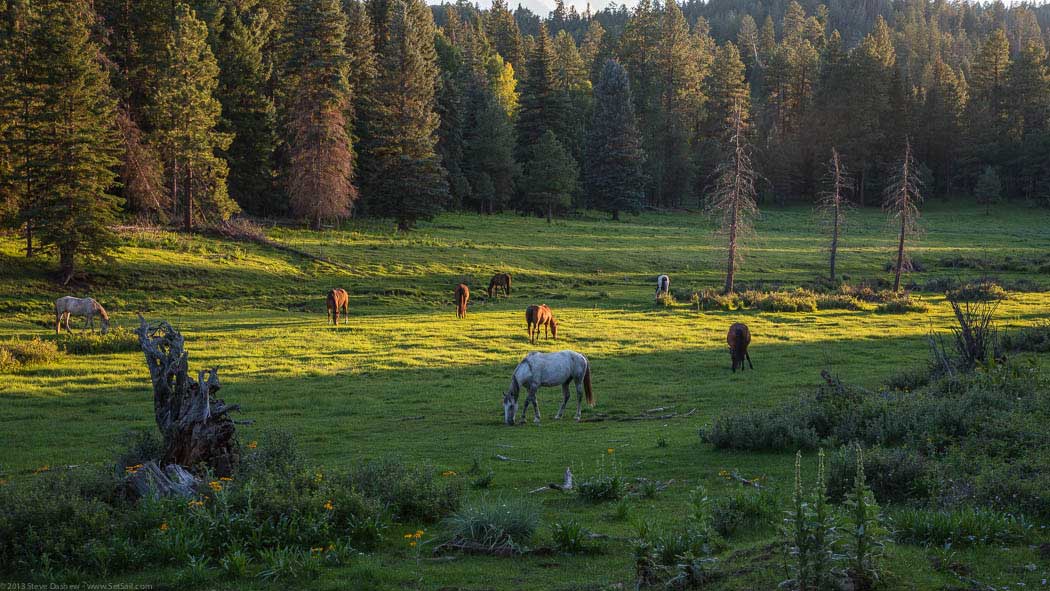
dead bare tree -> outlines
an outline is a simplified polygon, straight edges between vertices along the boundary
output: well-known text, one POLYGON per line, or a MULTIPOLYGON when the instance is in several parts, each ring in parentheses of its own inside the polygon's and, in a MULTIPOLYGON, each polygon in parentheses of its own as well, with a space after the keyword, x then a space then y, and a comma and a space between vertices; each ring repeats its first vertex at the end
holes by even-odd
POLYGON ((740 107, 738 103, 734 108, 732 119, 727 126, 728 146, 728 157, 718 168, 715 189, 707 204, 707 212, 719 221, 719 232, 727 239, 727 263, 724 293, 733 293, 736 269, 741 257, 741 240, 752 233, 751 219, 758 213, 756 198, 755 181, 756 177, 751 161, 750 148, 746 135, 746 128, 740 107))
POLYGON ((851 207, 850 201, 845 197, 851 183, 848 171, 842 163, 836 148, 832 148, 832 157, 828 165, 828 171, 829 189, 822 195, 818 205, 818 210, 823 217, 830 233, 829 258, 829 280, 835 281, 836 275, 837 252, 840 238, 845 226, 846 215, 851 207))
POLYGON ((145 472, 153 472, 154 478, 167 474, 178 482, 160 482, 160 489, 172 488, 176 493, 190 486, 184 468, 195 470, 205 468, 220 476, 230 476, 239 459, 235 437, 235 422, 229 417, 229 413, 239 410, 239 405, 229 405, 214 396, 220 388, 217 368, 199 371, 196 380, 188 376, 188 354, 184 348, 184 340, 181 334, 165 321, 150 323, 140 316, 140 326, 135 330, 150 373, 154 395, 155 421, 163 437, 164 450, 160 461, 163 471, 147 464, 145 472))
POLYGON ((902 271, 907 263, 905 248, 906 238, 919 232, 919 211, 918 206, 922 201, 921 191, 923 186, 910 144, 910 139, 906 139, 903 155, 898 164, 897 171, 892 177, 885 190, 884 209, 891 215, 899 229, 899 237, 895 269, 894 292, 899 291, 902 271))

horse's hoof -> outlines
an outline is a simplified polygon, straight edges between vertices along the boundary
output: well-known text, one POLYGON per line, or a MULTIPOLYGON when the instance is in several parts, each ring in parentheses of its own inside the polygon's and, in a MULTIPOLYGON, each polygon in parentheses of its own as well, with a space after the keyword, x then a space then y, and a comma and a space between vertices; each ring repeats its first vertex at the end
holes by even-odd
POLYGON ((576 422, 580 422, 581 420, 581 416, 578 415, 574 417, 576 422))

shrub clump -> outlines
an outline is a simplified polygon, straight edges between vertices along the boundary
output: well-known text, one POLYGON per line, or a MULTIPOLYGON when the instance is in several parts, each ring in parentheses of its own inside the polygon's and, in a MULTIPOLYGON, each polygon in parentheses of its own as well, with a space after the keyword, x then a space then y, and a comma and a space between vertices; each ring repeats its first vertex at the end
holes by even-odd
MULTIPOLYGON (((926 498, 930 495, 927 486, 929 465, 924 457, 914 450, 906 448, 883 448, 877 446, 863 450, 863 470, 866 477, 866 485, 871 488, 876 498, 883 503, 897 503, 926 498)), ((842 501, 853 488, 858 455, 856 446, 843 446, 831 457, 827 478, 827 492, 830 499, 836 502, 842 501)))
POLYGON ((392 459, 366 462, 352 469, 349 476, 349 484, 366 495, 379 500, 385 505, 397 520, 431 522, 438 520, 456 510, 460 504, 463 489, 459 480, 441 476, 430 466, 411 467, 392 459))
POLYGON ((19 370, 24 367, 36 365, 43 365, 55 362, 59 356, 59 352, 54 342, 34 338, 25 340, 13 339, 0 343, 0 373, 9 373, 19 370))
POLYGON ((1008 332, 1001 335, 1000 344, 1005 351, 1018 352, 1024 351, 1041 353, 1050 352, 1050 320, 1043 320, 1033 326, 1023 328, 1015 332, 1008 332))
POLYGON ((947 294, 948 299, 955 301, 993 301, 1005 299, 1009 296, 1006 290, 996 282, 985 280, 987 281, 968 282, 948 291, 947 294))
POLYGON ((627 481, 619 472, 614 464, 607 473, 603 456, 596 474, 580 479, 576 483, 575 489, 580 498, 591 503, 596 503, 619 500, 627 494, 627 481))
POLYGON ((445 519, 444 523, 449 535, 448 546, 472 550, 487 550, 496 553, 517 553, 522 551, 533 541, 540 522, 539 511, 534 505, 523 499, 485 499, 463 507, 445 519))
POLYGON ((902 509, 894 513, 895 536, 898 541, 909 543, 942 545, 948 543, 955 545, 993 544, 1012 544, 1028 542, 1032 536, 1032 525, 1022 517, 980 508, 967 507, 962 508, 938 510, 916 509, 902 509))
POLYGON ((715 499, 710 505, 711 524, 715 531, 724 538, 729 538, 743 528, 748 528, 770 524, 779 512, 778 497, 769 489, 746 489, 737 491, 728 496, 715 499))
POLYGON ((877 305, 875 311, 878 313, 897 313, 924 312, 928 310, 929 306, 922 300, 917 297, 913 298, 910 293, 904 292, 891 299, 887 299, 877 305))
POLYGON ((137 335, 123 327, 117 327, 105 334, 86 332, 69 332, 63 333, 58 340, 58 345, 65 353, 77 355, 118 353, 140 351, 140 346, 137 335))
POLYGON ((381 491, 356 487, 362 468, 349 473, 331 472, 306 464, 290 437, 269 433, 263 441, 275 444, 270 450, 253 441, 242 447, 243 461, 231 478, 205 478, 194 497, 132 500, 125 496, 125 478, 159 453, 156 439, 140 434, 129 436, 116 469, 104 468, 46 471, 0 486, 0 574, 36 574, 52 579, 66 576, 103 575, 165 565, 179 569, 179 580, 203 582, 221 570, 233 576, 271 580, 312 578, 323 564, 343 564, 360 550, 376 546, 391 521, 392 510, 417 517, 405 507, 426 507, 441 516, 448 513, 450 484, 433 485, 426 469, 394 468, 393 486, 381 491))

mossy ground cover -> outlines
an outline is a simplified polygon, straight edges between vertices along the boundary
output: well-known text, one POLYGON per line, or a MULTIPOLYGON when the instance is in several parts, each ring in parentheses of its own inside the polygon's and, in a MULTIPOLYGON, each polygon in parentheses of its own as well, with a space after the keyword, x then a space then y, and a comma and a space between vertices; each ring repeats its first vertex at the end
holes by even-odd
MULTIPOLYGON (((380 549, 349 567, 325 569, 315 586, 344 589, 348 576, 365 588, 595 588, 634 581, 630 538, 641 520, 662 528, 681 521, 691 489, 701 483, 715 496, 740 487, 718 475, 722 469, 758 477, 790 496, 794 449, 778 453, 715 452, 696 435, 699 428, 726 411, 772 406, 815 388, 825 367, 854 384, 874 388, 901 369, 926 363, 929 331, 947 332, 953 317, 942 293, 917 291, 928 311, 894 314, 847 310, 788 312, 700 310, 686 302, 669 307, 653 303, 655 275, 669 273, 673 290, 692 291, 720 286, 725 262, 708 220, 692 214, 647 214, 616 223, 593 215, 548 223, 514 215, 446 214, 404 236, 368 221, 322 232, 268 227, 269 238, 347 265, 351 271, 259 246, 161 231, 126 231, 125 246, 114 261, 91 268, 88 282, 66 289, 52 283, 51 262, 19 259, 16 237, 0 238, 0 339, 53 338, 51 303, 62 294, 91 295, 107 306, 117 327, 133 328, 137 314, 170 321, 187 337, 191 368, 219 365, 224 386, 220 397, 241 404, 254 425, 240 428, 245 441, 270 428, 293 432, 314 462, 337 469, 364 458, 397 457, 409 463, 426 463, 463 479, 475 460, 495 474, 490 487, 469 496, 530 497, 542 512, 541 538, 555 521, 578 520, 587 530, 608 535, 593 553, 516 558, 472 557, 435 562, 404 544, 400 535, 417 527, 392 528, 380 549), (577 349, 592 360, 597 407, 584 411, 584 418, 606 417, 601 422, 552 421, 561 392, 541 390, 542 425, 502 426, 500 400, 515 365, 529 350, 577 349), (559 480, 568 465, 579 479, 602 470, 674 483, 651 499, 631 497, 626 520, 611 503, 592 504, 553 491, 529 495, 530 490, 559 480), (725 330, 737 320, 750 325, 755 372, 730 373, 725 330), (559 339, 528 345, 523 310, 531 303, 548 303, 559 320, 559 339), (338 285, 351 292, 349 325, 325 326, 324 292, 338 285), (489 300, 482 289, 496 270, 514 275, 512 297, 489 300), (474 291, 467 319, 455 319, 451 289, 463 281, 474 291), (662 420, 622 421, 660 407, 692 416, 662 420), (496 454, 528 462, 499 461, 496 454)), ((0 479, 32 478, 35 467, 107 462, 120 433, 132 428, 153 429, 149 378, 140 353, 77 350, 52 363, 21 368, 0 380, 0 479)), ((1045 254, 1050 252, 1050 213, 1019 207, 995 211, 932 205, 925 214, 925 234, 910 251, 923 270, 907 277, 919 286, 937 279, 969 280, 991 274, 1005 283, 1022 280, 1050 290, 1045 254), (999 271, 953 265, 960 257, 999 271)), ((825 274, 824 241, 808 208, 766 210, 737 279, 744 286, 789 288, 811 283, 825 274)), ((840 271, 850 284, 888 279, 895 237, 880 211, 856 212, 840 253, 840 271)), ((1050 574, 1038 547, 960 549, 955 559, 968 565, 975 579, 998 586, 1024 582, 1033 587, 1050 574)), ((721 560, 740 575, 717 581, 717 589, 771 588, 786 576, 768 550, 776 531, 768 526, 737 534, 721 560)), ((934 567, 927 548, 899 545, 893 551, 889 588, 938 589, 960 584, 957 575, 934 567)), ((1030 326, 1050 316, 1050 292, 1010 291, 997 310, 1000 328, 1030 326)))

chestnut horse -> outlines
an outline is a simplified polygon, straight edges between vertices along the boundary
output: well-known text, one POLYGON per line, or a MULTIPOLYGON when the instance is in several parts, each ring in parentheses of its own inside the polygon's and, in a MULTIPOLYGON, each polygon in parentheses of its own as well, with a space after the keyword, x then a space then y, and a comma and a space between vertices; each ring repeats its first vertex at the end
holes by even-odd
POLYGON ((739 368, 744 371, 744 363, 745 359, 752 370, 754 369, 748 352, 748 347, 751 341, 751 335, 747 326, 742 323, 735 323, 731 325, 727 334, 727 342, 731 353, 732 367, 734 373, 739 368))
POLYGON ((488 288, 488 297, 492 298, 502 290, 506 296, 510 297, 511 289, 511 275, 506 273, 496 273, 491 279, 488 288))
POLYGON ((539 327, 544 326, 545 338, 553 337, 556 341, 557 335, 557 322, 552 313, 551 309, 545 304, 537 306, 533 305, 528 306, 525 313, 530 343, 535 343, 538 338, 539 327), (549 327, 550 333, 549 337, 547 333, 549 327))
POLYGON ((470 296, 470 291, 467 285, 460 283, 455 289, 454 295, 457 308, 457 318, 466 318, 467 306, 470 296))
POLYGON ((349 310, 348 307, 348 294, 343 288, 336 288, 329 291, 326 298, 326 302, 328 317, 331 321, 333 325, 338 325, 339 316, 340 310, 344 311, 344 323, 348 323, 349 310))

